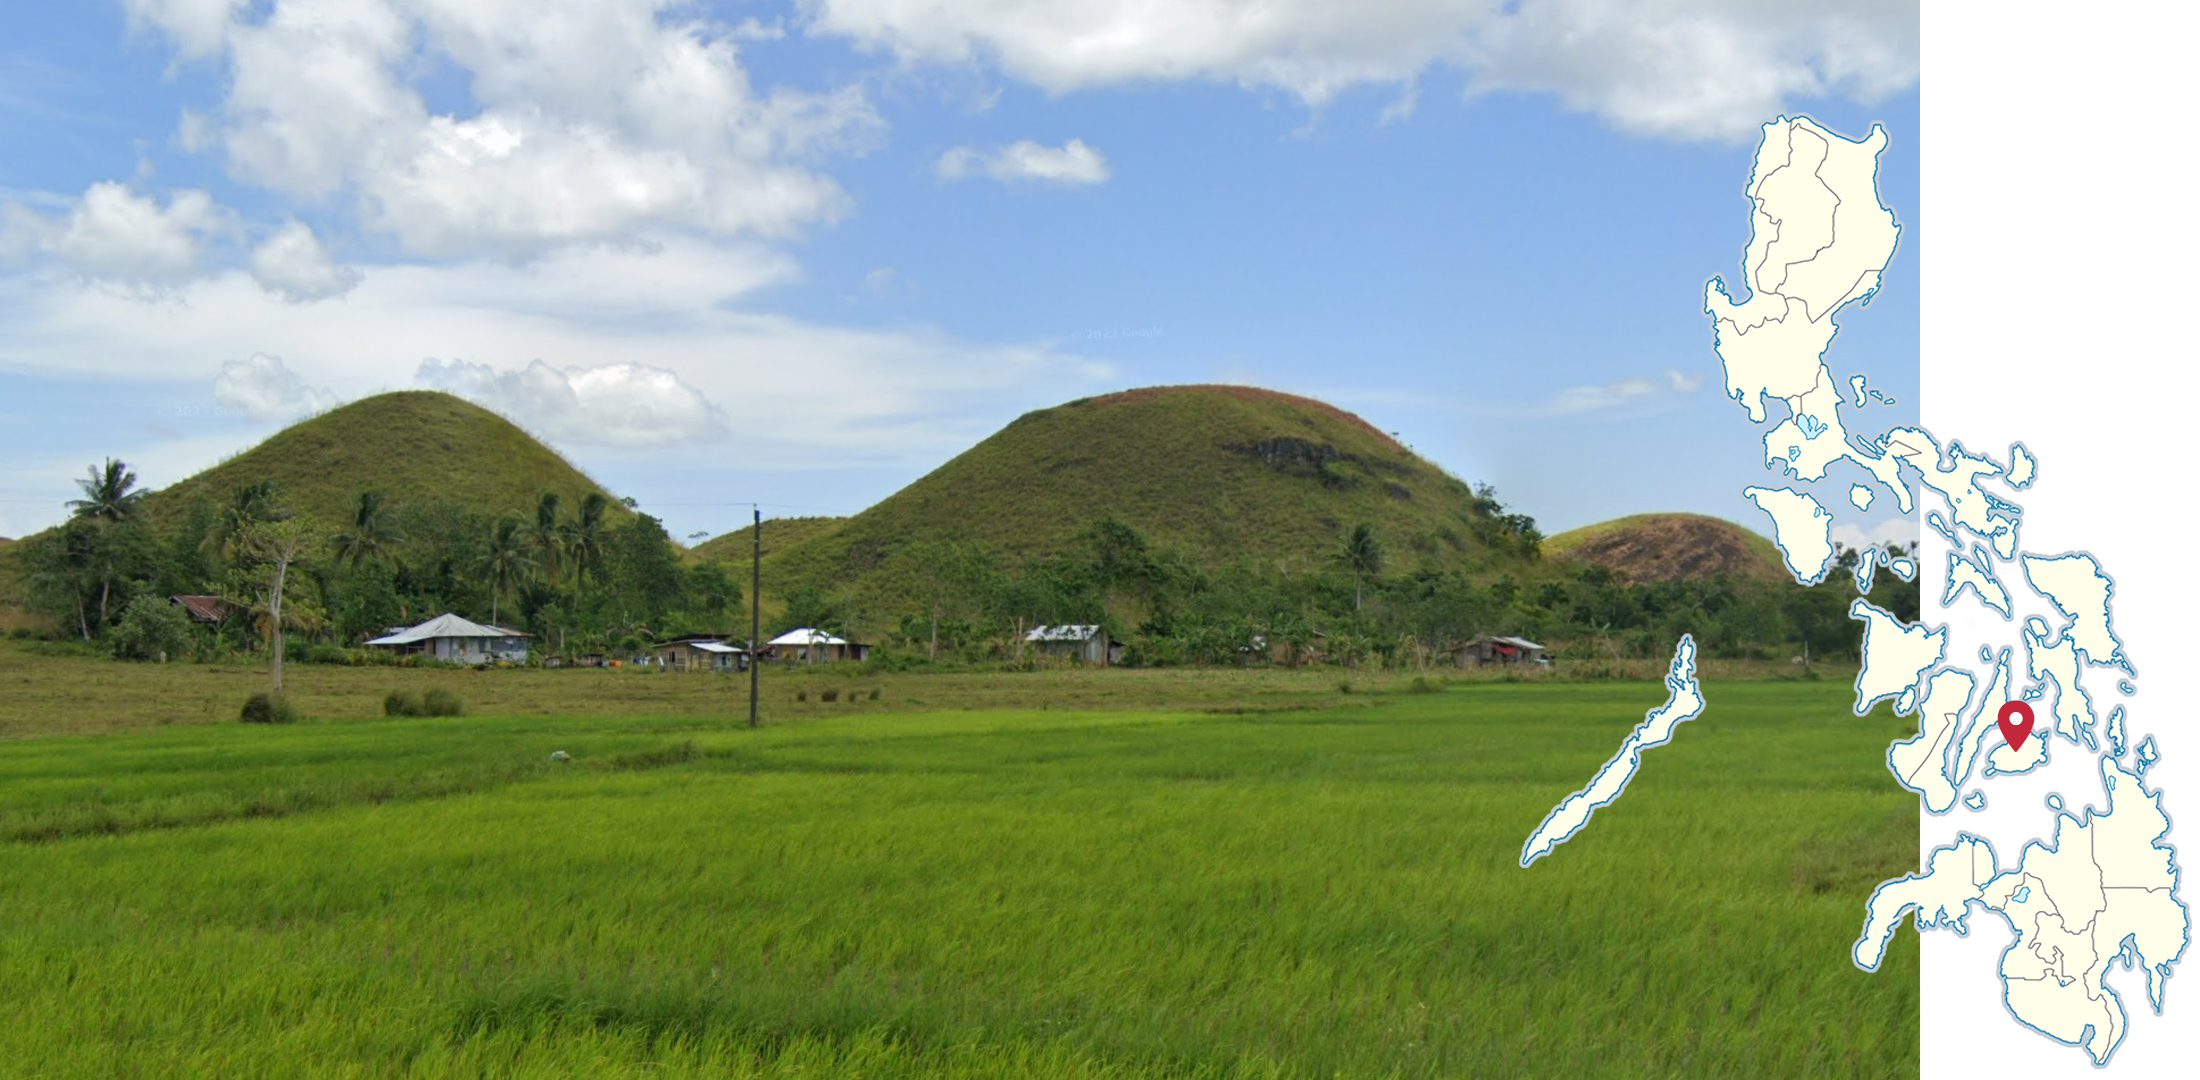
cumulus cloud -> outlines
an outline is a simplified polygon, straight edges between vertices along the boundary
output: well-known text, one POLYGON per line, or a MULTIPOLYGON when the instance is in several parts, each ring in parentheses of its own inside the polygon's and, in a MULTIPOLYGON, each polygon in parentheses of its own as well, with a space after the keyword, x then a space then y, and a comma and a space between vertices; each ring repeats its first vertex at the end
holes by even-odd
MULTIPOLYGON (((1020 412, 1100 389, 1117 377, 1105 363, 1048 342, 977 342, 916 325, 875 328, 834 326, 743 309, 742 299, 794 272, 784 254, 751 246, 683 239, 652 247, 575 245, 522 264, 494 258, 418 265, 376 264, 340 304, 294 304, 270 293, 242 268, 202 276, 178 288, 172 304, 150 305, 76 279, 41 275, 0 275, 0 369, 35 376, 158 379, 269 349, 271 341, 309 381, 345 399, 415 382, 421 357, 458 357, 501 373, 522 372, 538 358, 554 370, 617 359, 677 373, 679 380, 739 418, 712 453, 754 468, 932 467, 1020 412)), ((528 419, 548 436, 550 424, 528 419)))
POLYGON ((496 410, 556 441, 628 447, 655 446, 708 441, 726 434, 723 412, 671 370, 635 364, 556 368, 538 359, 521 370, 500 371, 486 364, 431 359, 421 362, 414 379, 418 384, 454 393, 496 410))
POLYGON ((291 221, 254 249, 250 258, 251 273, 262 287, 293 302, 308 302, 340 296, 355 287, 360 279, 359 271, 338 264, 310 228, 301 222, 291 221))
POLYGON ((1624 129, 1683 138, 1745 139, 1788 98, 1845 94, 1869 100, 1916 83, 1919 23, 1915 0, 1802 0, 1773 4, 1734 0, 1377 0, 1342 5, 1330 0, 1077 0, 804 0, 813 32, 842 35, 910 62, 961 64, 990 61, 1010 75, 1055 92, 1158 80, 1206 79, 1280 88, 1318 106, 1350 86, 1411 83, 1417 74, 1438 64, 1464 71, 1474 92, 1517 90, 1551 93, 1624 129))
POLYGON ((1700 388, 1704 380, 1704 375, 1701 371, 1684 373, 1675 368, 1668 367, 1665 372, 1670 388, 1677 392, 1692 392, 1700 388))
POLYGON ((1073 138, 1060 148, 1052 148, 1030 140, 1023 140, 989 151, 982 151, 969 147, 957 147, 947 151, 937 160, 936 171, 942 178, 957 179, 980 175, 1003 181, 1037 181, 1073 185, 1091 185, 1105 182, 1110 177, 1110 169, 1104 157, 1081 140, 1073 138))
POLYGON ((165 205, 118 182, 100 182, 92 185, 62 213, 48 216, 18 202, 6 205, 0 227, 0 253, 19 259, 42 253, 80 276, 140 289, 156 290, 183 282, 196 274, 205 238, 223 228, 223 215, 205 191, 187 190, 172 194, 165 205))
POLYGON ((183 52, 218 51, 229 79, 218 113, 191 121, 190 142, 219 146, 235 176, 297 198, 351 197, 363 221, 417 253, 530 255, 565 242, 619 239, 666 226, 717 235, 782 235, 837 217, 847 202, 840 186, 811 166, 819 155, 862 149, 879 121, 859 89, 759 91, 749 81, 736 45, 763 32, 751 22, 727 28, 663 0, 285 0, 222 11, 218 48, 204 49, 213 3, 138 2, 135 16, 171 35, 183 52), (442 65, 464 72, 475 109, 465 114, 435 114, 413 80, 442 65))
POLYGON ((336 398, 325 390, 309 385, 278 356, 256 353, 246 359, 226 361, 222 366, 214 384, 214 396, 221 406, 241 413, 254 420, 287 419, 332 408, 336 403, 336 398))
POLYGON ((1920 528, 1916 520, 1905 517, 1893 517, 1879 522, 1867 530, 1851 523, 1838 523, 1831 527, 1829 534, 1831 540, 1853 550, 1859 550, 1868 546, 1882 546, 1889 543, 1899 543, 1914 550, 1920 539, 1920 528))

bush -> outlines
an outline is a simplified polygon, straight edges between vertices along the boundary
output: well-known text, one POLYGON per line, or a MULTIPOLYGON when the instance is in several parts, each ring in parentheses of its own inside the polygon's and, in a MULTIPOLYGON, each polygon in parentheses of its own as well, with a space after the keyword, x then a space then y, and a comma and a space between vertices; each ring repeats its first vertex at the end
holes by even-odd
POLYGON ((808 698, 808 693, 806 689, 798 689, 794 699, 798 702, 807 702, 808 698))
POLYGON ((248 697, 240 713, 240 720, 245 723, 282 724, 294 723, 298 719, 295 709, 286 697, 260 692, 248 697))
POLYGON ((307 655, 307 662, 315 664, 338 665, 349 665, 352 661, 347 650, 333 644, 322 643, 311 646, 307 655))
POLYGON ((880 700, 881 692, 879 688, 872 688, 869 693, 869 700, 876 701, 880 700))
POLYGON ((829 688, 822 691, 820 695, 821 701, 828 703, 838 702, 839 692, 837 688, 829 688))
POLYGON ((432 688, 424 694, 412 691, 393 691, 384 698, 384 715, 392 717, 438 717, 463 715, 463 703, 453 692, 442 688, 432 688))
POLYGON ((1433 693, 1441 690, 1441 683, 1422 676, 1416 675, 1408 685, 1408 692, 1413 693, 1433 693))
POLYGON ((133 599, 123 611, 116 625, 107 632, 106 639, 110 650, 117 659, 149 661, 167 657, 184 658, 192 648, 194 635, 189 616, 183 608, 162 597, 146 594, 133 599))

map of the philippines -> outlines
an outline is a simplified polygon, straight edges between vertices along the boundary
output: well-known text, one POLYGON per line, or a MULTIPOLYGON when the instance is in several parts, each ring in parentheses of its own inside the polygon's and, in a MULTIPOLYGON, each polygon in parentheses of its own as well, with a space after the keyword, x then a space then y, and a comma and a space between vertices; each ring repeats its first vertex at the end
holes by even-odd
MULTIPOLYGON (((1882 700, 1917 719, 1917 734, 1889 746, 1887 770, 1931 815, 1983 811, 1996 777, 2028 773, 2064 753, 2093 757, 2101 794, 2079 815, 2052 796, 2038 834, 2005 869, 1989 841, 1967 833, 1927 856, 1922 871, 1885 883, 1870 896, 1852 961, 1874 972, 1904 914, 1914 910, 1917 928, 1971 932, 1975 904, 2011 934, 1998 971, 2012 1021, 2106 1064, 2130 1026, 2124 998, 2103 980, 2114 966, 2143 972, 2144 997, 2155 1013, 2191 933, 2162 794, 2144 782, 2161 751, 2121 702, 2100 719, 2101 703, 2134 694, 2136 674, 2113 622, 2114 580, 2088 552, 2025 552, 2018 541, 2023 509, 2012 500, 2039 480, 2040 462, 2020 443, 1997 458, 1912 426, 1868 437, 1852 434, 1843 412, 1889 402, 1861 373, 1837 379, 1827 357, 1836 336, 1835 312, 1874 295, 1902 230, 1877 193, 1877 159, 1889 136, 1877 126, 1860 142, 1836 135, 1806 118, 1782 118, 1767 123, 1746 190, 1752 225, 1738 289, 1714 277, 1705 292, 1727 393, 1756 425, 1770 425, 1763 442, 1767 469, 1803 486, 1846 472, 1824 498, 1796 486, 1751 486, 1742 493, 1766 514, 1787 566, 1799 585, 1822 581, 1833 561, 1835 515, 1842 503, 1867 511, 1884 492, 1904 516, 1917 511, 1949 546, 1945 591, 1932 598, 1943 625, 1909 624, 1865 600, 1881 553, 1860 553, 1850 614, 1865 628, 1854 710, 1863 716, 1882 700), (1946 616, 1967 603, 1994 614, 1995 640, 1964 640, 1946 616)), ((1619 798, 1649 749, 1707 706, 1694 677, 1694 644, 1683 638, 1667 681, 1672 698, 1646 718, 1593 780, 1554 809, 1522 849, 1523 868, 1587 826, 1593 811, 1619 798)), ((1908 580, 1916 566, 1910 559, 1889 559, 1885 565, 1908 580)))

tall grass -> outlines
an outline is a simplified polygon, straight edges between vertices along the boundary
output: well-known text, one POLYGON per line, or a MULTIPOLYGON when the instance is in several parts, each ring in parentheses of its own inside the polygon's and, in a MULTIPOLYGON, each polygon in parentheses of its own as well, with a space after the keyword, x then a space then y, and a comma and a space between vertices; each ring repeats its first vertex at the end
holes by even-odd
POLYGON ((1518 846, 1553 804, 1582 783, 1663 690, 1651 685, 1479 685, 1285 713, 985 711, 838 717, 752 731, 681 722, 479 719, 191 729, 0 744, 0 795, 22 813, 87 794, 128 803, 289 778, 304 785, 514 765, 498 782, 429 798, 0 849, 0 1058, 32 1075, 315 1076, 1894 1076, 1916 1072, 1915 938, 1904 934, 1879 975, 1858 973, 1846 957, 1871 886, 1915 864, 1915 801, 1887 782, 1879 763, 1893 718, 1854 719, 1825 684, 1712 685, 1709 711, 1649 758, 1626 796, 1551 857, 1519 870, 1518 846), (515 770, 556 745, 583 761, 628 754, 635 768, 515 770))

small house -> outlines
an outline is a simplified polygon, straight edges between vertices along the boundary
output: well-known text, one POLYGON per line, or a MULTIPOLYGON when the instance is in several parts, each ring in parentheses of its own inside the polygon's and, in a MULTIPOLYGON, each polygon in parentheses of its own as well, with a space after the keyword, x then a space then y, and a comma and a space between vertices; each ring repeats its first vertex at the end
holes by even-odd
POLYGON ((840 637, 814 628, 804 627, 791 630, 766 643, 773 657, 805 663, 830 662, 844 660, 862 661, 868 658, 869 646, 850 642, 840 637))
POLYGON ((712 671, 725 672, 746 670, 746 650, 713 638, 699 638, 685 638, 659 643, 653 649, 655 662, 663 669, 685 671, 712 671))
POLYGON ((1495 664, 1548 664, 1544 645, 1519 637, 1502 637, 1479 635, 1454 649, 1454 660, 1461 668, 1495 664))
POLYGON ((172 603, 183 608, 192 621, 205 624, 217 624, 234 612, 234 606, 218 596, 208 595, 178 595, 169 597, 172 603))
POLYGON ((513 629, 475 623, 447 612, 412 628, 393 628, 390 633, 365 643, 368 647, 388 648, 402 655, 421 655, 441 661, 472 664, 494 661, 526 662, 530 635, 513 629))
POLYGON ((1070 658, 1086 664, 1106 665, 1120 662, 1123 648, 1122 644, 1113 640, 1100 626, 1088 624, 1037 625, 1025 634, 1024 641, 1042 655, 1070 658))

